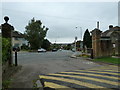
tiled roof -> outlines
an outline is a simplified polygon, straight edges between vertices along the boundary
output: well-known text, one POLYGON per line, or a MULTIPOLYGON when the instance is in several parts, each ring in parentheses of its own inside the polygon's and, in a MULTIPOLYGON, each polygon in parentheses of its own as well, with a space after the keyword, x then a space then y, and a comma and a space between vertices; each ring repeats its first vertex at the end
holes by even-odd
POLYGON ((12 37, 23 38, 25 36, 23 34, 17 31, 13 31, 12 36, 12 37))
POLYGON ((120 33, 120 27, 116 26, 112 28, 108 30, 107 30, 101 34, 102 37, 109 36, 113 33, 112 32, 116 31, 116 32, 120 33))

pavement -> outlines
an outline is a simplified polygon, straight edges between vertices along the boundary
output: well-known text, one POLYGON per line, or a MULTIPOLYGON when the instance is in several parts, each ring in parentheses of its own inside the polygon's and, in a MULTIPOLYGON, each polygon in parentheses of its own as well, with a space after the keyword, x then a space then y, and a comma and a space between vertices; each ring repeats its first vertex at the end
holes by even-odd
POLYGON ((71 55, 71 58, 77 58, 77 56, 83 54, 81 52, 77 51, 75 52, 71 55))
POLYGON ((110 90, 116 88, 120 88, 119 84, 120 78, 119 80, 120 74, 119 76, 120 71, 118 71, 118 66, 113 65, 110 65, 106 66, 102 66, 97 68, 87 69, 83 70, 85 69, 74 70, 62 72, 46 74, 47 75, 39 75, 39 77, 42 83, 44 88, 55 89, 65 89, 74 90, 82 88, 92 88, 107 89, 107 90, 110 89, 110 90))

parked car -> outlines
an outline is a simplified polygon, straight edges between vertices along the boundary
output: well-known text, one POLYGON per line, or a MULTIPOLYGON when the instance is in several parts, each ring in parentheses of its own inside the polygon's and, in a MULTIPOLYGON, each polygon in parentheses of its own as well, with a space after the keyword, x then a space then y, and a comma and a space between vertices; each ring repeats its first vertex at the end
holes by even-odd
POLYGON ((55 49, 52 49, 53 52, 57 51, 57 49, 53 48, 55 49))
POLYGON ((46 50, 42 48, 40 49, 38 49, 38 53, 41 52, 46 52, 46 50))

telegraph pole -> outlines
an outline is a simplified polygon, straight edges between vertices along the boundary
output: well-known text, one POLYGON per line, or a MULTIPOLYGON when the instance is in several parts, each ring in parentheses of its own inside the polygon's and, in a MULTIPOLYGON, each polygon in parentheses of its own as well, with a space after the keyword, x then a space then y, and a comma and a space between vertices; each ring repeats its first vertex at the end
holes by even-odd
POLYGON ((75 38, 75 53, 77 50, 76 51, 77 48, 76 42, 77 40, 77 35, 75 38))
MULTIPOLYGON (((80 28, 80 32, 81 40, 82 42, 82 27, 78 27, 80 28)), ((81 44, 80 43, 80 48, 82 48, 81 44)), ((78 28, 77 26, 76 29, 78 28)))

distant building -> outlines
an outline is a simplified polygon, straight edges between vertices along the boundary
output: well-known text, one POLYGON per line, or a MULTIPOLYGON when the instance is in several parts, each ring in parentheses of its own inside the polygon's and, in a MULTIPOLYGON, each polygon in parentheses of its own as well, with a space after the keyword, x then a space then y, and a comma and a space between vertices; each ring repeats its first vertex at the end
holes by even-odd
POLYGON ((52 44, 55 48, 64 49, 65 49, 65 46, 66 48, 69 44, 71 47, 72 43, 54 43, 52 44))
POLYGON ((23 34, 17 31, 13 31, 12 36, 12 45, 13 47, 17 47, 21 48, 21 47, 23 44, 28 45, 28 41, 26 40, 25 39, 23 34))
MULTIPOLYGON (((83 48, 83 41, 79 40, 76 42, 76 44, 77 50, 82 50, 83 48)), ((72 42, 72 46, 74 49, 75 45, 75 41, 73 44, 72 42)))
POLYGON ((120 56, 120 27, 118 26, 113 27, 111 24, 109 27, 109 29, 104 32, 103 32, 97 28, 93 30, 92 30, 91 34, 92 32, 92 44, 93 54, 95 58, 107 56, 117 55, 120 56))

